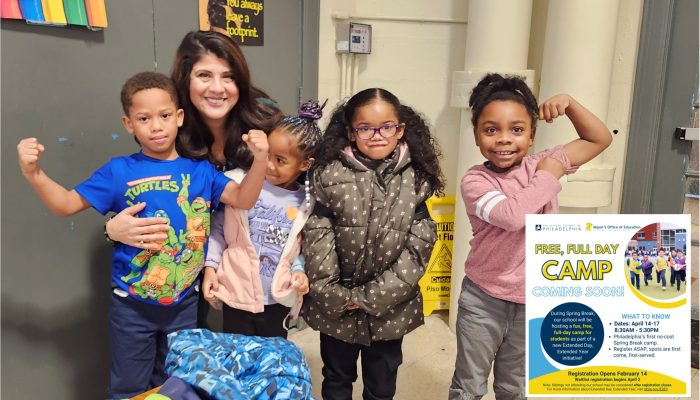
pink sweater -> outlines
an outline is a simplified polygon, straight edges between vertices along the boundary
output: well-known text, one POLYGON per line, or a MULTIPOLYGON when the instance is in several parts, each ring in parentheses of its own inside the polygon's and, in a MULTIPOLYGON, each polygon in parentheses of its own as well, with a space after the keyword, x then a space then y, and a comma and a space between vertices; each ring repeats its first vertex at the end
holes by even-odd
POLYGON ((561 145, 533 155, 525 157, 520 164, 502 173, 495 172, 482 165, 477 165, 469 169, 461 181, 461 191, 473 232, 473 238, 470 242, 471 249, 465 264, 465 275, 480 288, 492 297, 521 304, 525 304, 525 215, 558 213, 557 193, 562 189, 559 181, 547 171, 536 171, 537 163, 544 157, 549 156, 563 163, 567 174, 575 172, 578 167, 572 167, 561 145))

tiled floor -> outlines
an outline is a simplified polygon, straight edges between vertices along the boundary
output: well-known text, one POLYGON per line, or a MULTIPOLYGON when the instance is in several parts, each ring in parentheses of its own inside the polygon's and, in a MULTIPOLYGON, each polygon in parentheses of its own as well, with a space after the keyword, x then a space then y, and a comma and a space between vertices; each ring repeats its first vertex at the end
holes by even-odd
MULTIPOLYGON (((447 313, 441 311, 433 314, 427 318, 425 325, 406 336, 403 343, 404 361, 399 370, 396 400, 446 400, 454 366, 456 343, 455 335, 450 331, 446 323, 447 313)), ((321 371, 322 365, 319 352, 319 333, 308 328, 291 334, 290 339, 303 349, 312 372, 313 394, 320 400, 321 371)), ((692 369, 692 399, 698 399, 698 369, 692 369)), ((361 399, 362 384, 360 377, 354 386, 353 399, 361 399)), ((482 400, 495 400, 489 382, 490 391, 482 400)), ((651 397, 640 397, 639 399, 649 400, 651 397)), ((548 397, 543 399, 569 399, 548 397)), ((589 399, 577 397, 576 400, 589 399)), ((361 369, 358 365, 358 374, 361 369)))

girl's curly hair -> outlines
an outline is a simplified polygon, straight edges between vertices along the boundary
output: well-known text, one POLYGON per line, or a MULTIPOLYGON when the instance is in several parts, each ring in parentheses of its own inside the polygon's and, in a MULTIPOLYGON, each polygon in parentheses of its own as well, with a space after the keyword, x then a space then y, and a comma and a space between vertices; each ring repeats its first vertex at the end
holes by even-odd
POLYGON ((473 89, 469 99, 469 105, 472 110, 472 115, 471 122, 476 129, 478 119, 486 106, 493 101, 502 100, 507 100, 514 101, 523 105, 532 119, 532 129, 536 127, 538 112, 538 106, 536 98, 521 76, 505 76, 495 73, 491 73, 484 76, 473 89))
POLYGON ((387 90, 380 88, 370 88, 359 92, 353 96, 346 102, 338 106, 334 111, 325 132, 324 137, 316 153, 316 168, 322 167, 339 158, 342 149, 353 144, 347 136, 351 132, 353 119, 358 108, 374 101, 384 101, 392 105, 396 111, 399 123, 405 124, 403 139, 408 146, 412 165, 417 174, 416 189, 425 182, 427 182, 433 194, 444 194, 445 184, 439 161, 442 154, 437 142, 424 118, 410 107, 401 104, 397 97, 387 90))

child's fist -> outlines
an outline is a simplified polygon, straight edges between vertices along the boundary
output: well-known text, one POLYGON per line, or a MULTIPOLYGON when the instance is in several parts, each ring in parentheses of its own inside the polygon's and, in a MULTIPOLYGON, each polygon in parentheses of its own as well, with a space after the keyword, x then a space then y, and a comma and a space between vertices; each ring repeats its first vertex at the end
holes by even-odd
POLYGON ((537 166, 536 170, 544 170, 548 172, 558 179, 563 176, 565 172, 565 168, 563 164, 559 161, 553 158, 549 157, 543 157, 539 162, 537 166))
POLYGON ((307 275, 302 271, 293 271, 291 280, 292 286, 296 287, 298 293, 305 296, 309 291, 309 283, 307 275))
POLYGON ((569 106, 572 100, 570 96, 565 94, 560 94, 552 97, 544 102, 539 108, 538 119, 543 120, 550 124, 556 118, 560 116, 565 115, 566 110, 569 106))
POLYGON ((242 140, 246 143, 248 147, 252 152, 255 159, 261 159, 267 162, 268 152, 268 143, 267 136, 264 131, 258 130, 249 130, 248 134, 242 135, 242 140))
POLYGON ((37 138, 27 138, 21 140, 17 147, 20 169, 25 176, 37 172, 38 168, 38 161, 44 150, 44 146, 38 142, 37 138))

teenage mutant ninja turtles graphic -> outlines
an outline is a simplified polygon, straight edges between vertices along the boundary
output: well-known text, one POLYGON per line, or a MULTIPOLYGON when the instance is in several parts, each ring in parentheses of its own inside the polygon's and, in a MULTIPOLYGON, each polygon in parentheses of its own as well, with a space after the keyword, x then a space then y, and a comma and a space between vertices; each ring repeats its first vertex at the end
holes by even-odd
POLYGON ((185 246, 181 255, 177 261, 176 284, 178 288, 185 288, 192 284, 196 278, 204 262, 204 245, 210 233, 210 203, 201 197, 196 197, 191 204, 188 201, 190 180, 189 175, 182 175, 182 188, 178 195, 177 202, 186 218, 186 231, 180 231, 179 240, 185 246))
MULTIPOLYGON (((140 276, 142 278, 137 282, 133 283, 130 287, 131 294, 140 296, 142 298, 149 298, 157 301, 162 304, 171 304, 173 301, 173 285, 175 278, 176 265, 174 261, 174 257, 182 247, 175 233, 174 229, 171 226, 167 234, 168 236, 163 243, 161 249, 157 251, 147 250, 143 250, 136 255, 130 262, 131 273, 121 278, 124 282, 128 282, 140 276), (146 267, 146 271, 141 275, 144 267, 146 267)), ((170 225, 170 219, 167 213, 163 210, 158 210, 151 216, 165 218, 170 225)))
POLYGON ((130 290, 131 294, 138 295, 142 298, 149 298, 155 300, 165 305, 174 303, 174 294, 175 273, 177 266, 171 253, 160 251, 149 259, 147 269, 140 281, 131 285, 130 290))
MULTIPOLYGON (((177 235, 171 226, 168 232, 168 237, 159 251, 142 250, 130 262, 131 273, 121 278, 125 283, 142 276, 139 280, 131 284, 130 289, 131 294, 154 300, 162 304, 171 304, 176 301, 181 292, 193 284, 204 263, 204 247, 210 231, 210 222, 209 203, 201 197, 195 198, 191 204, 188 200, 189 194, 190 174, 182 174, 182 188, 178 194, 176 202, 185 216, 186 224, 186 230, 177 235), (146 269, 141 276, 144 266, 146 269)), ((170 225, 170 219, 165 211, 159 210, 153 215, 166 218, 170 225)))
POLYGON ((210 230, 210 213, 209 209, 210 203, 201 197, 195 198, 190 205, 188 201, 188 190, 190 183, 190 179, 189 175, 182 174, 182 188, 178 195, 177 202, 186 217, 186 232, 180 231, 180 241, 186 245, 186 247, 194 251, 203 251, 205 243, 208 237, 210 230))
MULTIPOLYGON (((157 252, 165 252, 174 257, 180 250, 181 246, 175 233, 175 232, 171 225, 167 233, 168 237, 164 241, 160 250, 156 251, 145 249, 138 253, 131 261, 129 266, 131 270, 131 274, 121 277, 122 281, 127 282, 141 275, 142 269, 157 252)), ((146 215, 149 216, 165 218, 167 220, 166 224, 170 225, 170 219, 167 213, 163 210, 158 210, 152 215, 146 215)))
POLYGON ((195 280, 204 262, 203 251, 195 251, 186 247, 182 252, 176 264, 175 284, 177 288, 183 289, 190 286, 195 280))

